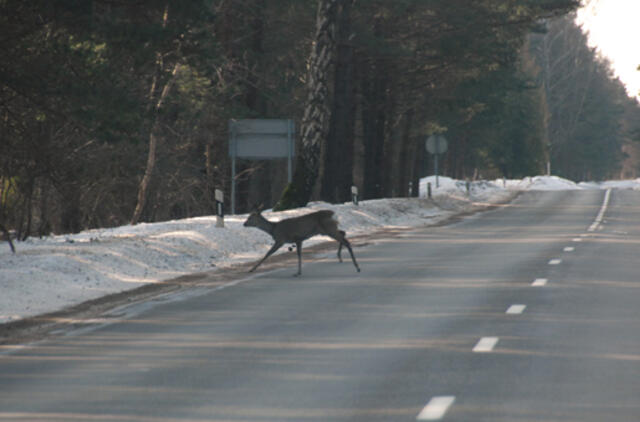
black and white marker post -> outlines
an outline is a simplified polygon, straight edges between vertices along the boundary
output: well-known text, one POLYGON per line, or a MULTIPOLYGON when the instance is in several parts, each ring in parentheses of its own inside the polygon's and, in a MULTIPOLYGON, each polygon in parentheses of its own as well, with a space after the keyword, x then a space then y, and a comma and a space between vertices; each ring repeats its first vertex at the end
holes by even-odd
POLYGON ((216 189, 215 192, 216 214, 216 227, 224 228, 224 195, 222 190, 216 189))

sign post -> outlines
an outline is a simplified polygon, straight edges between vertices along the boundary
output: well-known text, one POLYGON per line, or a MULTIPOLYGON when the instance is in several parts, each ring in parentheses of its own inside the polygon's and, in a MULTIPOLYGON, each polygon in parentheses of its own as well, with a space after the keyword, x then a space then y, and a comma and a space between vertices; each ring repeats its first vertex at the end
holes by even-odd
POLYGON ((436 179, 436 188, 440 187, 439 186, 438 157, 441 154, 446 153, 448 145, 446 138, 443 135, 437 134, 428 137, 425 143, 425 146, 428 152, 434 155, 434 168, 436 179))
POLYGON ((291 183, 292 175, 292 163, 295 150, 294 139, 295 125, 292 119, 230 119, 229 124, 229 155, 232 160, 231 213, 235 215, 236 177, 236 158, 242 158, 255 160, 266 159, 288 158, 288 183, 291 183))

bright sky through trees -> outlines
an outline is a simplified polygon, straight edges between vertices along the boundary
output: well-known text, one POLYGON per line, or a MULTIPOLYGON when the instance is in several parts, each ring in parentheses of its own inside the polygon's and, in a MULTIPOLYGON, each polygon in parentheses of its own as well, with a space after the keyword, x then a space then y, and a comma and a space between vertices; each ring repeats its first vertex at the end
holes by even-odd
POLYGON ((640 39, 640 25, 638 20, 640 16, 640 0, 585 0, 585 6, 578 11, 577 21, 589 34, 590 43, 598 48, 603 55, 609 58, 617 75, 626 86, 630 96, 640 97, 640 72, 638 68, 640 64, 640 48, 638 43, 640 39))

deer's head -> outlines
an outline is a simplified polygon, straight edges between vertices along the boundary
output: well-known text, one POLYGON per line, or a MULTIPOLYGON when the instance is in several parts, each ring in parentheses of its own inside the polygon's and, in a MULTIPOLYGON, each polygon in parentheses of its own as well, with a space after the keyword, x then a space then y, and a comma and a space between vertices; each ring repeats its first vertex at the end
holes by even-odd
POLYGON ((254 210, 250 213, 248 219, 244 222, 243 226, 248 227, 258 227, 260 222, 265 219, 264 218, 261 214, 262 208, 261 206, 254 206, 254 210))

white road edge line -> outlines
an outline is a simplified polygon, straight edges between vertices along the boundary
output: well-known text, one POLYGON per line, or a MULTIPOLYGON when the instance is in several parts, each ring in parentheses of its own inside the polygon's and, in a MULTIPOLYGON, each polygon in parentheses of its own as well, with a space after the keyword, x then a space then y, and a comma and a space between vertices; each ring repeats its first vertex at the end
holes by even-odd
POLYGON ((438 420, 442 419, 449 409, 455 400, 455 396, 433 396, 427 404, 418 415, 415 420, 422 421, 427 421, 438 420))
POLYGON ((560 259, 551 259, 548 263, 548 265, 558 265, 562 263, 562 260, 560 259))
POLYGON ((516 304, 512 305, 507 309, 506 314, 522 314, 526 308, 526 305, 522 304, 516 304))
POLYGON ((606 190, 605 195, 602 206, 595 220, 588 229, 589 232, 592 232, 598 229, 598 228, 602 222, 605 213, 609 203, 610 199, 611 190, 610 188, 606 190))
POLYGON ((544 286, 547 284, 548 280, 549 279, 543 278, 538 278, 533 281, 532 286, 537 287, 544 286))
POLYGON ((478 342, 472 351, 476 353, 487 353, 493 351, 499 340, 499 337, 482 337, 478 342))

